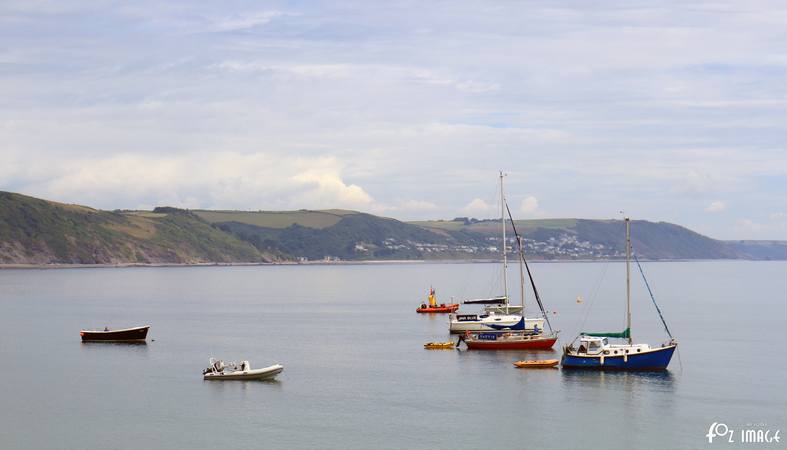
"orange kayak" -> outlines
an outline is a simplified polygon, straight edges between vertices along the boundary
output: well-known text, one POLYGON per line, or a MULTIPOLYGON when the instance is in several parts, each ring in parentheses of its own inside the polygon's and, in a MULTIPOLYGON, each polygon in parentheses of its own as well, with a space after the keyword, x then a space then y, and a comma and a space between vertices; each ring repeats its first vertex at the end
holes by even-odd
POLYGON ((441 305, 433 307, 426 306, 422 306, 416 309, 416 313, 449 313, 454 312, 458 310, 460 305, 458 304, 441 304, 441 305))
POLYGON ((556 367, 560 360, 553 359, 548 360, 527 360, 517 361, 513 363, 517 368, 543 368, 556 367))

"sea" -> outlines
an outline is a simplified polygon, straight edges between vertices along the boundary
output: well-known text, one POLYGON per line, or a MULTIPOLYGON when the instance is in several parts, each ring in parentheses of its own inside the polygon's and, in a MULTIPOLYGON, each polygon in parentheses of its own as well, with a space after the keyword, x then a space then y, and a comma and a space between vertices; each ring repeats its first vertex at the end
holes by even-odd
MULTIPOLYGON (((572 342, 580 331, 622 331, 625 326, 625 265, 620 262, 532 263, 531 270, 552 325, 562 337, 553 351, 424 350, 424 342, 450 340, 446 315, 415 314, 433 286, 440 302, 502 294, 503 271, 499 263, 436 263, 36 269, 0 270, 0 449, 199 449, 206 448, 452 449, 729 448, 779 448, 785 443, 746 445, 720 437, 709 443, 709 428, 721 422, 733 431, 748 428, 775 430, 787 428, 786 261, 643 262, 643 269, 679 349, 665 373, 578 372, 558 369, 516 369, 511 362, 523 359, 560 359, 562 345, 572 342), (229 361, 249 360, 254 368, 281 362, 285 368, 275 381, 203 381, 201 373, 211 356, 229 361), (146 345, 81 343, 81 328, 119 328, 150 324, 146 345)), ((658 345, 668 338, 636 265, 632 272, 633 340, 658 345)), ((521 302, 519 269, 513 264, 506 273, 511 303, 521 302)), ((523 293, 528 316, 540 314, 530 288, 523 293)))

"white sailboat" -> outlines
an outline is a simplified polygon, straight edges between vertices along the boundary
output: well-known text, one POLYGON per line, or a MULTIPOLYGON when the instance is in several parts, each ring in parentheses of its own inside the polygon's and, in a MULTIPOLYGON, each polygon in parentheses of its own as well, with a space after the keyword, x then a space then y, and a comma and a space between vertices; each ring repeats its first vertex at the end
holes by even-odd
POLYGON ((536 332, 544 329, 544 317, 528 318, 524 316, 524 305, 510 305, 509 301, 507 275, 507 254, 506 221, 505 217, 506 205, 503 184, 504 175, 501 170, 500 178, 501 221, 502 235, 502 282, 504 295, 486 299, 465 300, 463 304, 480 304, 485 305, 481 312, 472 314, 456 312, 449 315, 449 327, 450 333, 464 333, 470 331, 483 331, 507 329, 514 330, 528 330, 536 332))

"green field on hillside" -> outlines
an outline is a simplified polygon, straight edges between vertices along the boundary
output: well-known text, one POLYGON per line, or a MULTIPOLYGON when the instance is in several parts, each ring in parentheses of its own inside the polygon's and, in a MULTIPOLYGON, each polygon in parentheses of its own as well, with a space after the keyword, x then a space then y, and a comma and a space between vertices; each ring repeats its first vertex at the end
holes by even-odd
POLYGON ((316 211, 307 210, 289 211, 219 211, 197 210, 193 211, 196 215, 210 223, 220 223, 235 222, 267 228, 282 229, 295 224, 309 228, 322 229, 335 225, 345 216, 355 214, 358 212, 336 209, 316 211))
MULTIPOLYGON (((486 220, 469 223, 462 221, 455 221, 433 220, 431 221, 413 221, 408 223, 426 228, 453 231, 468 231, 485 234, 492 234, 500 232, 500 222, 493 220, 486 220)), ((576 227, 577 219, 528 219, 526 220, 516 220, 515 222, 518 230, 522 231, 538 229, 571 229, 576 227)))

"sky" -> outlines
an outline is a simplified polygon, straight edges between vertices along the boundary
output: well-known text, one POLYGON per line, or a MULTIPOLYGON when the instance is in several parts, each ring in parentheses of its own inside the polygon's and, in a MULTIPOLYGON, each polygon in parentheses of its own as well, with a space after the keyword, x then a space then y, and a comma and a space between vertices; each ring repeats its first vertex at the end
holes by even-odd
POLYGON ((164 205, 192 208, 260 210, 350 208, 405 220, 497 216, 498 172, 504 170, 507 199, 516 218, 618 218, 622 209, 633 218, 677 223, 718 239, 787 239, 787 3, 773 1, 729 2, 585 1, 469 2, 461 1, 204 2, 2 1, 0 13, 0 189, 105 209, 143 209, 164 205))

